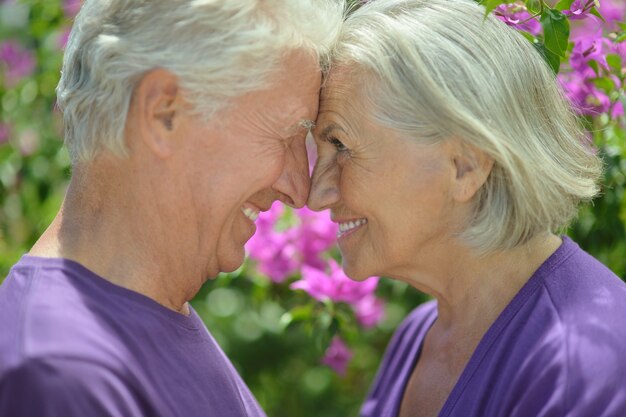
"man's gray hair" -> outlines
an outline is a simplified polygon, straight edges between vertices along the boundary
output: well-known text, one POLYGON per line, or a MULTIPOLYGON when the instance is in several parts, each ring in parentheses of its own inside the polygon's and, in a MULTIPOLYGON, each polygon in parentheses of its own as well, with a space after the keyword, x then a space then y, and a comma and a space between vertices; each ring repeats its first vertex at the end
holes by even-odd
POLYGON ((136 84, 146 72, 158 68, 169 70, 178 77, 184 96, 193 106, 196 113, 208 118, 227 104, 230 99, 264 87, 289 50, 301 49, 309 52, 318 59, 322 70, 326 67, 328 54, 338 35, 343 17, 343 2, 328 0, 87 0, 76 18, 65 52, 61 79, 57 88, 57 99, 64 116, 65 140, 73 162, 89 160, 104 146, 119 155, 126 155, 124 132, 128 108, 136 84))
POLYGON ((491 174, 475 198, 475 210, 460 238, 481 254, 516 247, 541 233, 554 232, 565 226, 576 214, 579 201, 592 199, 599 191, 597 183, 601 175, 602 165, 555 80, 555 76, 536 49, 519 33, 492 16, 484 17, 484 8, 469 0, 372 0, 350 15, 344 25, 333 59, 333 66, 348 66, 362 87, 363 97, 377 122, 400 132, 412 140, 437 141, 455 137, 485 152, 495 160, 491 174))

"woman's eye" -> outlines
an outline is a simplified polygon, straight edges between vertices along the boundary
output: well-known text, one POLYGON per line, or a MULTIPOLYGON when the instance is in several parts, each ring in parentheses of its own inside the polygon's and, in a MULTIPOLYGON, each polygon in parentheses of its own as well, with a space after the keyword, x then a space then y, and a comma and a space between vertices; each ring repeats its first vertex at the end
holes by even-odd
POLYGON ((346 147, 341 141, 334 137, 329 137, 328 140, 328 142, 336 148, 336 150, 342 152, 342 151, 346 151, 348 149, 346 147))

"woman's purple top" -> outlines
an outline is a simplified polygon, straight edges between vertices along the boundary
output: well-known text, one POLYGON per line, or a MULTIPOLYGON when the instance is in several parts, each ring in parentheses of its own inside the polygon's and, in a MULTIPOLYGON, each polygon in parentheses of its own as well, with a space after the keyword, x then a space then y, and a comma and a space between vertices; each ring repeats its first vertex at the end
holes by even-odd
POLYGON ((166 417, 265 417, 264 413, 228 359, 219 347, 195 311, 188 316, 177 313, 140 294, 112 284, 79 264, 65 259, 49 259, 25 256, 11 270, 9 275, 0 287, 0 416, 5 417, 166 417))
MULTIPOLYGON (((602 264, 581 249, 565 236, 559 249, 545 261, 503 311, 483 337, 442 408, 438 417, 626 417, 626 284, 602 264)), ((361 411, 361 417, 396 417, 410 376, 418 360, 425 335, 437 317, 437 304, 433 300, 415 309, 399 327, 389 345, 375 381, 361 411)))

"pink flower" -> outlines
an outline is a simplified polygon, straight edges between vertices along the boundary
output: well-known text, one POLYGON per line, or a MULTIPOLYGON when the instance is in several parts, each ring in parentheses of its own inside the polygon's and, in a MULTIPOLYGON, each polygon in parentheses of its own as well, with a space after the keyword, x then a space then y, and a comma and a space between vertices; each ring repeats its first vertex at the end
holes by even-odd
POLYGON ((63 30, 59 35, 57 39, 57 45, 60 49, 64 49, 66 46, 70 36, 71 28, 67 27, 63 29, 63 30))
POLYGON ((35 153, 39 147, 40 143, 40 135, 36 130, 32 128, 28 128, 21 133, 18 138, 18 144, 20 151, 22 155, 27 156, 31 155, 35 153))
POLYGON ((600 0, 600 6, 598 9, 600 13, 609 25, 608 29, 611 30, 618 29, 614 22, 621 22, 626 20, 626 3, 622 0, 600 0))
POLYGON ((16 41, 10 40, 0 44, 0 64, 5 67, 5 78, 7 86, 13 86, 23 79, 30 76, 34 71, 36 62, 32 52, 22 47, 16 41))
POLYGON ((323 358, 322 357, 321 363, 330 367, 337 373, 343 376, 346 371, 348 362, 350 361, 353 355, 352 351, 347 346, 337 335, 332 340, 330 345, 327 349, 323 358))
POLYGON ((592 86, 589 86, 587 97, 585 99, 584 106, 582 109, 583 114, 596 115, 603 113, 607 113, 611 107, 611 103, 610 99, 607 94, 600 90, 599 90, 592 86))
POLYGON ((571 38, 573 39, 591 33, 604 30, 608 32, 615 31, 621 31, 617 23, 626 20, 626 2, 622 0, 600 0, 600 6, 596 8, 606 21, 605 23, 599 18, 593 15, 587 14, 585 19, 576 21, 575 24, 571 25, 571 38))
POLYGON ((296 228, 297 232, 294 237, 294 243, 301 255, 302 264, 319 268, 323 268, 325 264, 322 259, 322 254, 336 243, 338 226, 330 220, 330 216, 328 211, 322 212, 315 212, 305 207, 295 211, 300 220, 300 225, 296 228))
POLYGON ((611 118, 616 119, 620 118, 625 116, 624 107, 621 101, 617 101, 613 106, 610 112, 610 114, 611 118))
POLYGON ((10 126, 8 124, 2 123, 0 121, 0 145, 2 145, 8 142, 9 138, 10 138, 11 130, 10 126))
POLYGON ((370 328, 376 326, 384 317, 384 302, 383 300, 372 295, 365 297, 354 305, 354 308, 357 319, 362 326, 366 328, 370 328))
POLYGON ((560 74, 558 78, 566 95, 575 111, 583 115, 599 115, 597 114, 608 112, 611 106, 611 102, 607 94, 595 87, 588 78, 584 78, 580 73, 574 72, 566 74, 560 74))
POLYGON ((582 37, 587 36, 591 33, 601 32, 605 26, 604 22, 596 16, 592 15, 587 15, 587 19, 578 20, 574 22, 571 22, 570 29, 570 40, 575 39, 582 37))
POLYGON ((63 10, 66 17, 71 18, 75 17, 78 13, 80 10, 82 4, 82 0, 64 0, 63 3, 63 10))
POLYGON ((251 252, 251 258, 257 259, 258 263, 258 268, 260 272, 270 278, 273 282, 278 283, 284 282, 287 278, 295 273, 298 268, 298 263, 295 258, 297 257, 297 251, 289 242, 286 238, 287 236, 274 233, 270 243, 258 252, 251 252))
POLYGON ((591 10, 595 4, 595 0, 574 0, 569 9, 563 10, 563 14, 565 14, 569 19, 573 20, 577 20, 586 18, 591 10))
POLYGON ((541 32, 542 28, 540 22, 528 12, 524 4, 520 2, 515 2, 517 3, 503 4, 498 6, 494 11, 495 16, 504 22, 508 25, 520 30, 525 31, 535 36, 541 32))
POLYGON ((287 232, 280 233, 275 230, 276 224, 284 212, 284 206, 281 204, 274 204, 268 212, 261 213, 256 222, 257 230, 255 234, 248 242, 246 246, 250 258, 257 261, 259 271, 270 278, 274 282, 281 283, 297 270, 298 266, 297 258, 296 254, 297 250, 291 243, 291 237, 287 232))
POLYGON ((344 302, 350 304, 355 305, 363 299, 373 294, 378 284, 378 277, 370 277, 362 282, 354 281, 347 277, 339 265, 332 258, 328 263, 330 268, 329 272, 305 265, 302 269, 302 279, 291 284, 290 288, 295 290, 300 289, 305 291, 312 297, 321 301, 329 299, 335 302, 344 302))
POLYGON ((320 213, 314 212, 306 208, 294 211, 295 223, 286 228, 280 226, 281 219, 285 213, 285 207, 280 204, 276 204, 266 213, 261 213, 257 222, 257 232, 246 246, 250 258, 257 261, 259 271, 266 275, 273 281, 278 283, 283 282, 289 277, 301 269, 303 265, 312 266, 323 270, 325 263, 321 255, 336 242, 337 225, 331 222, 328 212, 320 213))
POLYGON ((574 46, 571 53, 569 62, 571 67, 575 70, 581 71, 588 67, 589 61, 594 60, 600 65, 606 69, 608 69, 608 65, 606 61, 606 54, 611 47, 611 41, 603 37, 601 31, 597 31, 594 33, 588 34, 574 38, 574 46))
POLYGON ((621 41, 623 42, 613 43, 611 46, 611 52, 620 56, 622 60, 623 65, 621 66, 626 66, 626 41, 621 41))

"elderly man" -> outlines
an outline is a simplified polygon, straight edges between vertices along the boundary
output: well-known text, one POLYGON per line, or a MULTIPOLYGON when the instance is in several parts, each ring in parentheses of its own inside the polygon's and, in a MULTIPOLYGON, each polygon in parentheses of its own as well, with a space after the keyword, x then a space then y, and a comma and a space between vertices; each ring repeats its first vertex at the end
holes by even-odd
POLYGON ((260 416, 264 413, 188 302, 210 276, 239 267, 244 257, 244 243, 255 233, 255 218, 277 200, 298 208, 304 204, 310 187, 304 137, 316 117, 322 65, 342 22, 342 8, 329 0, 232 0, 87 0, 76 20, 65 54, 57 100, 64 113, 67 146, 73 160, 73 174, 64 203, 56 218, 30 251, 12 269, 0 290, 0 416, 260 416))

